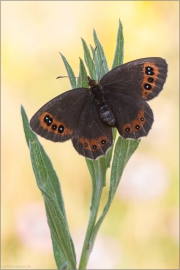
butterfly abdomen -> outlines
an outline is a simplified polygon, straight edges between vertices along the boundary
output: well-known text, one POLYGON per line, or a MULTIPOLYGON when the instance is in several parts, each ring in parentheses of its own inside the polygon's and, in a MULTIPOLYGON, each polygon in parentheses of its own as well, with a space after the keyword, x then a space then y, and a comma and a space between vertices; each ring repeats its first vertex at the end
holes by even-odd
POLYGON ((106 101, 102 92, 99 84, 96 84, 91 87, 91 91, 93 95, 95 104, 96 104, 99 114, 100 117, 106 125, 114 127, 115 125, 115 119, 114 115, 111 110, 106 101))
POLYGON ((106 124, 113 127, 115 126, 115 119, 114 115, 111 110, 109 106, 107 105, 106 101, 104 101, 98 105, 99 109, 99 113, 100 117, 103 121, 106 124))

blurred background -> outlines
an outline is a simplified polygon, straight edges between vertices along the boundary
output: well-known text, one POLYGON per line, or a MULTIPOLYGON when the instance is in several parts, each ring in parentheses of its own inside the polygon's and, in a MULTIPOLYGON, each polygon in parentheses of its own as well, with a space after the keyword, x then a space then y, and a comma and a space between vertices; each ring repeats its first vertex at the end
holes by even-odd
MULTIPOLYGON (((71 89, 68 79, 55 80, 58 75, 66 75, 66 71, 60 56, 59 51, 66 57, 78 77, 79 57, 83 58, 81 37, 85 39, 88 44, 94 45, 92 33, 94 27, 104 48, 110 70, 113 61, 119 18, 122 22, 124 33, 124 62, 146 57, 155 56, 165 58, 168 64, 168 77, 164 89, 158 97, 149 103, 154 112, 155 121, 148 137, 142 139, 139 147, 127 165, 111 208, 100 230, 87 268, 97 269, 179 269, 179 184, 178 180, 179 172, 178 150, 179 146, 179 78, 179 1, 65 1, 1 1, 1 25, 2 45, 1 49, 2 63, 2 96, 1 120, 2 132, 1 139, 2 159, 1 168, 2 182, 1 201, 2 205, 1 242, 2 253, 1 268, 6 269, 16 268, 27 269, 56 269, 42 196, 37 188, 23 131, 20 110, 20 104, 24 106, 29 118, 46 102, 63 92, 71 89)), ((39 138, 52 162, 61 182, 70 229, 75 245, 78 263, 88 219, 91 194, 91 181, 84 158, 76 152, 70 141, 58 144, 39 138)), ((104 189, 102 207, 106 200, 108 191, 109 172, 108 170, 107 185, 104 189)))

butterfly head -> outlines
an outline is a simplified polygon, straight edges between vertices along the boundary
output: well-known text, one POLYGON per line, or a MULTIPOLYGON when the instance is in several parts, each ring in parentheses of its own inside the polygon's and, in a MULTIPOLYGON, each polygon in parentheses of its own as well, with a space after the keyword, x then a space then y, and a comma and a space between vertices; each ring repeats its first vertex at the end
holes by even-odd
POLYGON ((88 84, 91 89, 92 87, 97 85, 96 81, 91 79, 88 75, 87 80, 88 78, 88 84))

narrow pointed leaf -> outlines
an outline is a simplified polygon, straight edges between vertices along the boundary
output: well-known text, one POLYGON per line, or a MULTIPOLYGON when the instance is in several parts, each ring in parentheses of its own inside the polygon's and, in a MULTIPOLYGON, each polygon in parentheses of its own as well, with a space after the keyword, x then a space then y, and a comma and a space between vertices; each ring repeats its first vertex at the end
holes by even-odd
POLYGON ((97 57, 98 59, 98 64, 97 69, 98 67, 97 72, 98 78, 99 80, 109 71, 107 62, 103 48, 101 44, 102 43, 100 43, 95 30, 93 31, 94 41, 94 42, 96 46, 95 60, 97 57))
MULTIPOLYGON (((49 158, 45 152, 41 144, 39 143, 40 150, 44 160, 45 165, 48 171, 49 176, 51 180, 51 182, 49 183, 47 183, 46 190, 50 191, 54 198, 57 202, 61 209, 65 218, 66 218, 66 215, 64 205, 63 197, 62 195, 60 183, 56 173, 49 158)), ((29 141, 38 141, 38 139, 35 133, 31 130, 27 116, 23 107, 22 105, 21 107, 21 111, 23 123, 24 130, 26 138, 26 141, 29 147, 29 141)))
POLYGON ((51 180, 49 177, 48 171, 45 165, 41 151, 40 147, 37 141, 33 141, 32 143, 30 140, 29 144, 31 159, 33 168, 36 178, 37 184, 41 191, 44 198, 45 203, 48 222, 51 232, 56 240, 70 266, 74 268, 76 264, 74 254, 72 247, 72 243, 70 239, 69 230, 67 226, 66 221, 62 212, 54 198, 53 194, 51 190, 46 190, 48 185, 51 180))
MULTIPOLYGON (((89 74, 92 79, 96 79, 96 73, 95 66, 88 47, 84 39, 82 39, 83 48, 84 52, 84 57, 86 65, 88 68, 89 74)), ((92 55, 94 55, 93 53, 92 55)))
POLYGON ((69 77, 70 82, 72 89, 76 88, 76 78, 72 69, 65 57, 60 53, 61 56, 63 61, 69 77))
POLYGON ((29 123, 23 107, 21 107, 21 111, 23 122, 24 130, 27 142, 29 146, 31 158, 32 163, 34 172, 36 177, 37 184, 41 191, 44 198, 47 216, 48 222, 50 228, 52 239, 55 259, 58 267, 63 265, 64 263, 68 262, 68 267, 73 267, 75 270, 76 261, 75 257, 75 253, 73 243, 70 235, 65 213, 64 204, 59 181, 51 163, 42 146, 38 141, 37 137, 32 131, 29 126, 29 123))
POLYGON ((65 263, 59 268, 57 269, 63 270, 68 269, 68 263, 67 262, 65 263))
POLYGON ((81 58, 80 59, 79 75, 77 81, 77 86, 75 87, 79 88, 83 87, 88 88, 87 77, 87 73, 83 62, 81 58))
POLYGON ((121 22, 119 19, 119 26, 117 36, 116 48, 115 52, 114 59, 112 67, 112 69, 118 66, 123 64, 124 52, 124 44, 123 31, 123 27, 121 22))
MULTIPOLYGON (((66 264, 66 267, 68 266, 68 263, 65 257, 58 244, 54 235, 54 234, 51 233, 51 237, 52 241, 53 251, 56 264, 58 269, 62 269, 66 264)), ((68 269, 66 268, 64 268, 64 269, 68 269)), ((45 206, 46 208, 46 205, 45 206)))

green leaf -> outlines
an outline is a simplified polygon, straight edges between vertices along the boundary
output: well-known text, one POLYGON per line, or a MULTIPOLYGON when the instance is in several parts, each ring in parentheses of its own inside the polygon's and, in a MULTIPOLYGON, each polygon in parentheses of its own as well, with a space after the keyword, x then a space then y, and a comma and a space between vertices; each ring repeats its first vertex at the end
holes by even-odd
POLYGON ((98 231, 108 211, 113 199, 118 186, 123 172, 126 165, 128 161, 134 152, 137 148, 140 142, 140 140, 126 140, 121 137, 119 137, 116 144, 114 154, 113 162, 111 171, 110 186, 109 194, 107 202, 105 206, 102 214, 96 224, 91 235, 90 244, 91 248, 93 248, 94 242, 98 231))
POLYGON ((35 133, 33 132, 32 131, 30 128, 28 119, 25 111, 22 105, 21 107, 21 113, 23 124, 24 131, 26 140, 26 141, 29 148, 29 141, 37 140, 37 137, 35 133))
POLYGON ((96 72, 94 63, 87 45, 84 39, 82 39, 83 48, 84 52, 84 57, 86 65, 88 68, 91 79, 97 80, 96 79, 96 72))
POLYGON ((70 235, 67 221, 65 212, 63 199, 61 191, 60 183, 49 158, 46 154, 42 146, 38 141, 37 136, 30 130, 28 119, 25 112, 23 107, 21 107, 21 111, 23 122, 24 130, 27 142, 29 146, 32 164, 38 186, 41 191, 44 198, 47 216, 47 218, 51 233, 55 258, 58 268, 68 262, 68 269, 75 269, 76 265, 76 261, 74 248, 72 240, 70 235))
POLYGON ((60 53, 61 56, 63 61, 69 77, 70 82, 72 89, 76 88, 76 78, 72 69, 65 57, 60 53))
POLYGON ((60 270, 68 269, 68 265, 67 262, 65 263, 61 266, 60 270))
POLYGON ((80 63, 79 72, 79 76, 77 80, 77 86, 75 87, 79 88, 83 87, 88 88, 87 77, 87 73, 83 62, 81 58, 80 59, 80 63))
MULTIPOLYGON (((98 177, 99 177, 103 179, 105 179, 106 172, 107 168, 106 163, 105 156, 103 156, 101 157, 96 160, 94 160, 86 159, 86 161, 89 171, 90 172, 93 185, 96 183, 97 176, 98 177)), ((104 181, 104 183, 103 186, 105 183, 104 181)))
POLYGON ((124 44, 123 31, 123 27, 121 22, 119 19, 119 25, 117 37, 116 48, 115 52, 114 59, 112 67, 112 69, 118 66, 123 64, 124 52, 124 44))
POLYGON ((109 71, 107 62, 103 48, 101 44, 102 43, 100 43, 95 30, 93 31, 94 41, 94 42, 96 46, 95 55, 95 62, 96 70, 98 77, 98 81, 109 71))
MULTIPOLYGON (((51 233, 52 244, 53 246, 53 251, 56 264, 58 269, 69 269, 67 268, 68 266, 68 262, 67 262, 65 257, 62 251, 61 251, 60 247, 57 242, 55 237, 54 234, 51 233), (66 266, 66 268, 62 268, 64 267, 66 266)), ((48 211, 47 208, 46 211, 48 211)), ((45 206, 46 208, 46 205, 45 206)))
POLYGON ((32 141, 36 141, 40 144, 39 145, 44 161, 46 167, 50 178, 51 178, 51 180, 46 187, 47 190, 51 191, 52 194, 54 194, 54 197, 61 209, 65 218, 66 218, 66 215, 64 205, 63 196, 62 196, 60 183, 59 181, 56 173, 49 158, 45 152, 42 146, 38 141, 38 139, 35 133, 31 130, 27 116, 23 107, 22 105, 21 107, 21 113, 23 122, 23 126, 27 144, 28 144, 29 147, 29 141, 34 142, 32 141))
POLYGON ((122 174, 127 163, 130 158, 137 148, 141 140, 139 138, 138 140, 124 139, 121 137, 119 137, 116 144, 114 154, 111 172, 110 185, 110 191, 109 195, 111 202, 113 198, 120 181, 122 174))

